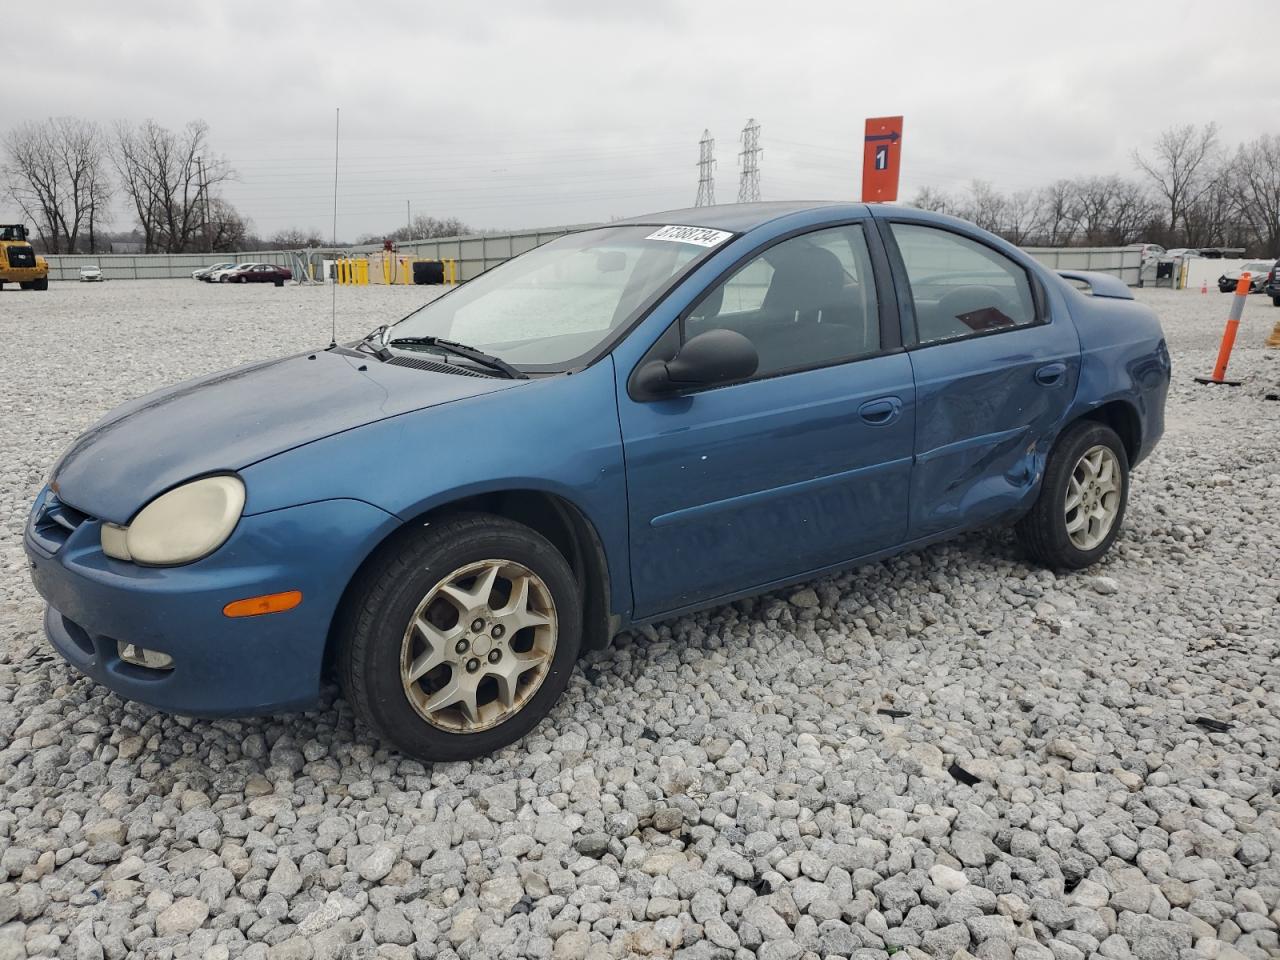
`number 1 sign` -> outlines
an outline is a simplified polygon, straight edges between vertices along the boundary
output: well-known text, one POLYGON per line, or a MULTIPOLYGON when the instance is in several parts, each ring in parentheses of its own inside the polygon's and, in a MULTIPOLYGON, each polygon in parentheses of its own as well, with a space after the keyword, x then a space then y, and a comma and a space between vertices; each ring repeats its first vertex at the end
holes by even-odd
POLYGON ((903 116, 867 118, 865 128, 862 189, 862 202, 893 201, 897 199, 901 151, 903 116))

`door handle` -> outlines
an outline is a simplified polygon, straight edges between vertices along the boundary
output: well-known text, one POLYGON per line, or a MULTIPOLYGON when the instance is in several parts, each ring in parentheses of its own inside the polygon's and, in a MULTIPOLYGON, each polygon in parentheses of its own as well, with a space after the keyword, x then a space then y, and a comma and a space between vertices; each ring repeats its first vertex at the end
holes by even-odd
POLYGON ((1051 386, 1058 384, 1063 378, 1067 370, 1067 365, 1062 362, 1054 362, 1038 368, 1035 373, 1035 379, 1040 385, 1051 386))
POLYGON ((880 398, 866 402, 859 407, 858 412, 863 421, 869 424, 879 426, 891 423, 898 418, 902 408, 902 402, 900 398, 892 396, 880 398))

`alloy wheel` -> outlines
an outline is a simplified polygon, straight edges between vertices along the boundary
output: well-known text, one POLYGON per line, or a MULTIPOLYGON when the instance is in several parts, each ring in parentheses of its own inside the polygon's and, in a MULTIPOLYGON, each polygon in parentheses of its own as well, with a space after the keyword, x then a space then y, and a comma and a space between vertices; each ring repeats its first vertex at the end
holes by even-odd
POLYGON ((1077 462, 1072 473, 1064 503, 1066 531, 1073 545, 1083 551, 1093 550, 1105 540, 1115 524, 1121 504, 1121 469, 1115 454, 1108 446, 1100 444, 1087 449, 1077 462))
POLYGON ((541 686, 553 661, 558 633, 555 604, 546 583, 527 567, 510 560, 490 559, 468 564, 453 571, 431 588, 417 608, 404 633, 400 664, 402 685, 408 699, 420 717, 437 728, 456 733, 470 733, 492 728, 518 713, 541 686))

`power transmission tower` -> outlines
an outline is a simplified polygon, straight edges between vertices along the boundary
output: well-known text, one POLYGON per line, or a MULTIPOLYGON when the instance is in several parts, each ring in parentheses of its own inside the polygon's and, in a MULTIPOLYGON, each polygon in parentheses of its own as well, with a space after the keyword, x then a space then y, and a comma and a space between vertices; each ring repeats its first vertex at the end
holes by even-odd
POLYGON ((699 143, 699 158, 698 165, 699 175, 697 195, 695 206, 715 205, 714 175, 715 162, 714 155, 714 140, 710 135, 709 130, 705 130, 699 143))
POLYGON ((761 200, 759 159, 763 149, 759 146, 760 124, 753 118, 748 120, 741 134, 740 175, 738 202, 755 202, 761 200))

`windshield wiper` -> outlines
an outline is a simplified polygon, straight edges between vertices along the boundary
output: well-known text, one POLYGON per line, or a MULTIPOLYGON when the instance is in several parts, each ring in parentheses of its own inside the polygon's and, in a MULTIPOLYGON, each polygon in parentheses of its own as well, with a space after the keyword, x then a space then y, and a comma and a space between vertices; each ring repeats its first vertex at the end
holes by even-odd
POLYGON ((511 379, 529 379, 527 375, 502 359, 470 346, 434 336, 396 337, 381 346, 422 347, 465 358, 487 368, 498 372, 511 379))
POLYGON ((391 360, 394 355, 386 348, 385 340, 390 327, 384 324, 372 331, 355 344, 356 349, 365 348, 370 348, 378 359, 384 362, 391 360))

